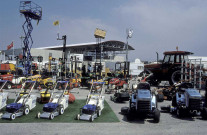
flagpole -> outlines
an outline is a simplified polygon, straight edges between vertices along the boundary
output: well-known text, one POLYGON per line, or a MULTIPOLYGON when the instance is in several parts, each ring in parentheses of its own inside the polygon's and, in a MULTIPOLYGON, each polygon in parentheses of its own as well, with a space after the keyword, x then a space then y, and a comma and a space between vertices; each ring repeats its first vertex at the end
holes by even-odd
POLYGON ((14 60, 14 42, 12 40, 13 46, 13 59, 11 60, 14 60))

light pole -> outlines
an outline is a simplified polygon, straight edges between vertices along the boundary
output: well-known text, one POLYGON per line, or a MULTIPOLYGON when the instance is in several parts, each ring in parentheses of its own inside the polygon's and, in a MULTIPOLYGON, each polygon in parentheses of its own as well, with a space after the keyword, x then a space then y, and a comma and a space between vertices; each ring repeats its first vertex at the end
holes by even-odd
MULTIPOLYGON (((125 71, 127 67, 127 75, 129 75, 129 67, 128 62, 129 64, 128 59, 128 39, 131 38, 132 38, 133 30, 131 29, 127 29, 126 32, 127 36, 126 41, 126 48, 125 46, 126 50, 126 58, 125 71)), ((124 74, 126 75, 126 70, 124 74)))

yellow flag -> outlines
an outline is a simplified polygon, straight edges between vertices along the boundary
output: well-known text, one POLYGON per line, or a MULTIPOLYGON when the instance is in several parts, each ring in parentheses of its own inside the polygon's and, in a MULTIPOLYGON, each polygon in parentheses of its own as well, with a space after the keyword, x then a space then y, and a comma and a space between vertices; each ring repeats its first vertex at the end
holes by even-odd
POLYGON ((58 20, 52 23, 54 24, 52 25, 56 25, 54 26, 59 25, 59 21, 58 20))

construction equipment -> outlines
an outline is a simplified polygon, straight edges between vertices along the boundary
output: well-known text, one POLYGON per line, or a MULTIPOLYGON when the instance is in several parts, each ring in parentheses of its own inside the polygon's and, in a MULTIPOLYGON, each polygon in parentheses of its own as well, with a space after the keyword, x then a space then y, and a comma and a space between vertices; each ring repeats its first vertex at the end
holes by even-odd
POLYGON ((35 106, 36 108, 36 95, 31 95, 31 93, 36 83, 36 81, 25 81, 20 91, 17 95, 16 99, 15 99, 14 103, 8 104, 6 107, 6 113, 2 115, 2 118, 6 119, 10 119, 13 120, 17 117, 19 117, 23 115, 28 115, 31 109, 32 110, 35 106), (22 93, 23 88, 24 90, 22 93))
POLYGON ((91 88, 87 97, 86 105, 83 106, 80 111, 80 114, 77 114, 76 119, 79 120, 87 120, 91 122, 95 120, 94 119, 100 116, 102 111, 104 107, 104 98, 105 98, 102 94, 104 90, 104 86, 105 82, 93 82, 91 88))
POLYGON ((53 117, 64 114, 65 109, 68 107, 68 103, 69 95, 66 95, 64 94, 68 86, 69 82, 70 81, 58 81, 55 87, 54 88, 53 92, 51 93, 50 102, 44 105, 43 108, 43 113, 38 112, 37 114, 37 118, 42 118, 51 119, 51 120, 55 118, 53 117), (58 84, 62 85, 66 86, 65 87, 62 91, 61 95, 54 95, 55 90, 58 84))
POLYGON ((23 51, 24 75, 29 76, 27 75, 31 74, 31 63, 32 59, 31 52, 30 52, 33 42, 31 34, 33 29, 31 21, 33 20, 37 20, 37 24, 38 24, 42 17, 42 8, 38 5, 30 1, 20 1, 20 13, 24 15, 25 19, 26 19, 22 27, 23 27, 24 33, 25 34, 23 42, 24 44, 23 51))
POLYGON ((150 86, 149 83, 139 83, 136 92, 132 94, 130 99, 129 102, 129 107, 122 107, 121 109, 121 113, 126 115, 128 120, 130 121, 134 119, 135 117, 139 116, 143 118, 153 118, 154 120, 154 122, 158 123, 160 120, 160 112, 158 109, 156 98, 155 94, 150 90, 150 86))

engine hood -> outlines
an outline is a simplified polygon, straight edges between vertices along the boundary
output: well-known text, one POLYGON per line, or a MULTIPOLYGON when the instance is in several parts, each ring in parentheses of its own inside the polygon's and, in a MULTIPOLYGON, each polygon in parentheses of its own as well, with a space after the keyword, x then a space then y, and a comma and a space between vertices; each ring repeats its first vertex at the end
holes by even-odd
POLYGON ((161 64, 159 63, 157 64, 148 64, 144 65, 144 68, 148 69, 159 68, 161 67, 161 64))
POLYGON ((201 95, 197 89, 187 89, 186 91, 186 95, 190 97, 188 98, 197 99, 201 99, 201 95))
POLYGON ((137 91, 137 100, 141 100, 144 101, 142 100, 146 101, 150 101, 151 99, 151 92, 148 90, 142 89, 144 90, 140 89, 137 91))

